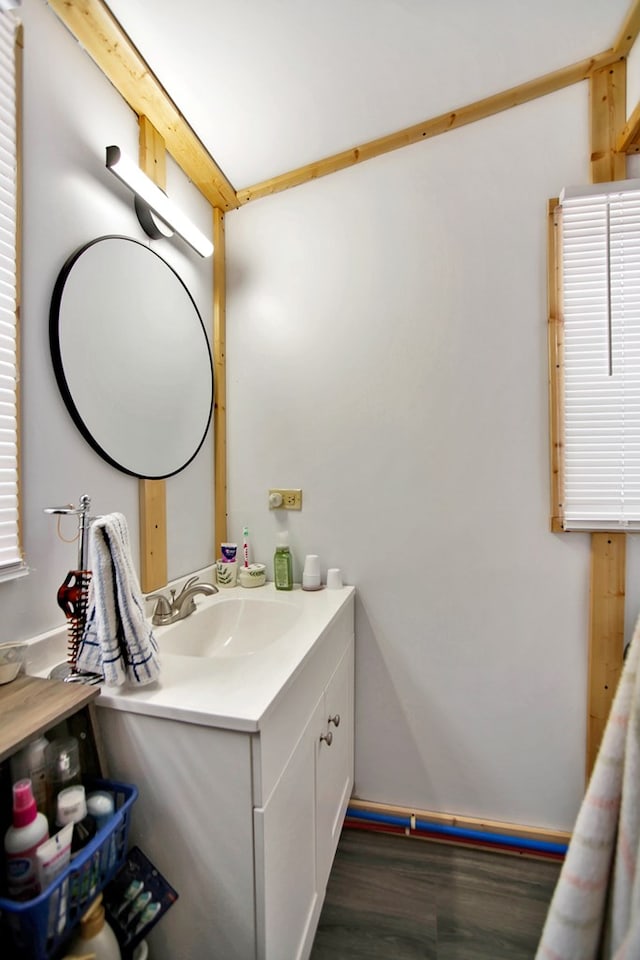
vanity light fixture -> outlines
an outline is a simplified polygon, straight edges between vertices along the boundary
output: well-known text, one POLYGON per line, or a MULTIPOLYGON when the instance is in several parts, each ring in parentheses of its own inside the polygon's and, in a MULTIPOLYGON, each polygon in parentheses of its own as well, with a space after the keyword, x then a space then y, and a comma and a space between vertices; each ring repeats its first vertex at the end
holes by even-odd
POLYGON ((210 257, 213 252, 213 244, 176 206, 158 186, 133 162, 123 154, 118 146, 113 145, 106 148, 106 167, 134 193, 136 214, 145 232, 153 238, 170 237, 174 233, 179 234, 201 257, 210 257))

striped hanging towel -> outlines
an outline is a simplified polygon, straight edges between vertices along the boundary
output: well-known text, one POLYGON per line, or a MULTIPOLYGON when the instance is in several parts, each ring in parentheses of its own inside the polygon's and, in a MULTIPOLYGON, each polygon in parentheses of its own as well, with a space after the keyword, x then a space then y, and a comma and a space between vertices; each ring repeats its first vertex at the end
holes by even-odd
POLYGON ((125 517, 119 513, 112 513, 99 518, 93 522, 89 531, 88 560, 92 575, 90 585, 87 621, 77 660, 77 669, 103 674, 106 685, 121 685, 126 683, 140 685, 151 683, 158 678, 160 669, 157 644, 149 622, 145 617, 143 599, 130 553, 128 529, 125 517))
POLYGON ((550 906, 535 960, 638 960, 640 956, 640 889, 638 863, 640 830, 640 618, 637 622, 594 767, 550 906))

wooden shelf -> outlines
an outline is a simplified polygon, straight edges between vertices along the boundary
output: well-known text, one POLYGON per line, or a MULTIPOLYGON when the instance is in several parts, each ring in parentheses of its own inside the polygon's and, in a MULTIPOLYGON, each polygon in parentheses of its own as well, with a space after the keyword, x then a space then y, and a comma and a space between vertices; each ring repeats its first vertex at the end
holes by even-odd
POLYGON ((56 724, 66 719, 92 702, 100 694, 100 687, 78 683, 66 683, 62 681, 19 675, 15 680, 0 687, 0 763, 13 754, 18 749, 56 724))

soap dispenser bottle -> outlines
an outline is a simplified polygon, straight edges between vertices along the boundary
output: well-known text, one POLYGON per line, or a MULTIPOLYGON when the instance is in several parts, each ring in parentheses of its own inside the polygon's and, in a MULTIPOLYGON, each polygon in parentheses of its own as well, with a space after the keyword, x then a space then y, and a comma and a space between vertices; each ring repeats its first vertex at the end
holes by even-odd
POLYGON ((274 580, 276 589, 281 590, 292 590, 293 586, 292 558, 288 542, 288 534, 285 532, 279 532, 278 539, 274 559, 274 580))

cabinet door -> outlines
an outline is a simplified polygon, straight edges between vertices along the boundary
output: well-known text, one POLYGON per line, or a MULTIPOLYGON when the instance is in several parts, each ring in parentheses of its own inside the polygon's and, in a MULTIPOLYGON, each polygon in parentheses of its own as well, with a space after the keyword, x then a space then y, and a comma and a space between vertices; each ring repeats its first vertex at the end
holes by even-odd
POLYGON ((339 838, 348 803, 353 787, 353 769, 354 709, 353 702, 354 680, 354 648, 351 642, 326 688, 324 702, 325 712, 322 719, 321 732, 316 741, 317 823, 317 885, 320 896, 323 897, 339 838), (327 737, 331 733, 330 743, 320 737, 327 737))
POLYGON ((315 783, 315 747, 316 733, 324 711, 324 699, 320 699, 266 805, 254 810, 256 872, 257 948, 258 960, 299 960, 309 938, 309 929, 317 920, 316 856, 315 783))

